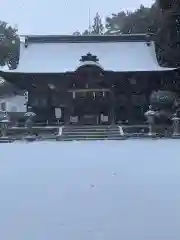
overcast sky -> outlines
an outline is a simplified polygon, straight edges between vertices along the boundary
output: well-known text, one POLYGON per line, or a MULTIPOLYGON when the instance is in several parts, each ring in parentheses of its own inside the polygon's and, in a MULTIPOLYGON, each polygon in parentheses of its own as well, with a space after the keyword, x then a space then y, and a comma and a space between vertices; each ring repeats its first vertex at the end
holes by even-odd
POLYGON ((2 0, 1 5, 1 15, 0 19, 7 22, 13 26, 17 25, 19 30, 19 34, 70 34, 77 30, 83 31, 84 29, 88 27, 88 18, 89 6, 91 10, 91 19, 98 11, 103 18, 112 13, 116 13, 123 9, 133 10, 137 8, 141 4, 149 6, 155 1, 151 0, 110 0, 112 1, 102 0, 6 0, 2 0))

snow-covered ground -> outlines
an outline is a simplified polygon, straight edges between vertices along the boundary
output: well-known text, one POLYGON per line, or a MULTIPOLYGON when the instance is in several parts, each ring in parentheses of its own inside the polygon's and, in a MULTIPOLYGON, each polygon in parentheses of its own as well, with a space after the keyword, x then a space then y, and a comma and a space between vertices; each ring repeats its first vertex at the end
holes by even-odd
POLYGON ((126 141, 81 142, 37 143, 24 143, 0 144, 0 239, 5 240, 180 240, 180 171, 179 140, 128 140, 126 141))

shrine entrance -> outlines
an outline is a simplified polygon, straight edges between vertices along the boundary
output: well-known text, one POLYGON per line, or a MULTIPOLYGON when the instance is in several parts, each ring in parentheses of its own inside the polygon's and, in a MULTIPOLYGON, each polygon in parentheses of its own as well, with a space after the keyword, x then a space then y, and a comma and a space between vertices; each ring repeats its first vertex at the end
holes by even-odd
POLYGON ((77 89, 79 90, 75 90, 71 91, 73 99, 69 118, 69 122, 70 124, 83 125, 108 125, 112 123, 113 121, 113 117, 112 98, 112 94, 110 90, 108 89, 77 89))

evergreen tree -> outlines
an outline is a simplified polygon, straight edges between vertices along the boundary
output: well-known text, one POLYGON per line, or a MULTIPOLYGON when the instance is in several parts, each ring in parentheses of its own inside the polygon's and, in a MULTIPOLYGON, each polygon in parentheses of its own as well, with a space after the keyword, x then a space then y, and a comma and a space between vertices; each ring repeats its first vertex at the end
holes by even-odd
POLYGON ((83 35, 90 35, 92 33, 88 33, 90 32, 86 29, 82 34, 83 35))
POLYGON ((106 34, 117 33, 115 32, 121 33, 122 30, 126 20, 126 13, 123 11, 120 12, 116 14, 112 14, 112 17, 107 17, 106 19, 106 23, 105 28, 106 26, 106 34))
POLYGON ((106 25, 107 33, 113 31, 124 34, 146 33, 148 33, 157 32, 157 27, 159 16, 158 12, 158 8, 154 5, 150 8, 144 7, 142 4, 139 9, 138 9, 133 12, 126 12, 122 11, 116 14, 112 14, 112 16, 106 18, 106 25))
POLYGON ((158 6, 160 7, 161 11, 161 20, 159 25, 159 29, 157 35, 158 53, 159 58, 160 56, 161 64, 162 64, 166 66, 176 67, 180 66, 180 2, 178 1, 170 1, 166 0, 166 4, 161 1, 158 1, 158 6))
POLYGON ((74 32, 73 35, 76 36, 80 36, 81 34, 78 30, 74 32))
POLYGON ((17 35, 17 29, 13 28, 6 23, 2 21, 0 21, 0 66, 5 66, 3 65, 8 64, 10 68, 16 68, 19 56, 19 49, 20 45, 19 42, 19 38, 17 35))
POLYGON ((94 18, 93 24, 92 27, 91 34, 98 35, 102 35, 104 32, 104 28, 101 17, 100 16, 97 12, 96 15, 94 18))

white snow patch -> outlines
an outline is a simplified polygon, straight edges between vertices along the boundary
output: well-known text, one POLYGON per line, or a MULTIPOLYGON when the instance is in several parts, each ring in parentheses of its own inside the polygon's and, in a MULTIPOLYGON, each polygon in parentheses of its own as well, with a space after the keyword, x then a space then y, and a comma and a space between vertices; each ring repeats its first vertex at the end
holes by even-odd
POLYGON ((150 46, 145 42, 102 42, 96 43, 89 42, 85 43, 29 43, 28 47, 25 47, 25 43, 21 43, 20 55, 20 59, 18 67, 14 70, 10 70, 10 72, 38 73, 57 73, 69 71, 75 71, 79 65, 79 61, 81 57, 85 55, 89 52, 93 55, 98 57, 100 66, 105 70, 110 71, 128 72, 135 71, 160 71, 173 70, 170 68, 166 68, 160 67, 157 61, 154 42, 150 42, 150 46))
POLYGON ((0 231, 1 239, 8 240, 60 240, 93 240, 117 240, 121 239, 126 240, 180 240, 180 225, 180 177, 179 140, 127 140, 125 141, 117 141, 65 143, 30 143, 0 144, 0 150, 1 154, 0 163, 0 231))

